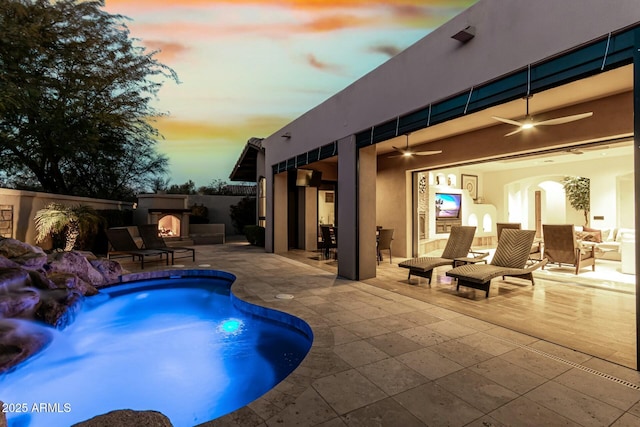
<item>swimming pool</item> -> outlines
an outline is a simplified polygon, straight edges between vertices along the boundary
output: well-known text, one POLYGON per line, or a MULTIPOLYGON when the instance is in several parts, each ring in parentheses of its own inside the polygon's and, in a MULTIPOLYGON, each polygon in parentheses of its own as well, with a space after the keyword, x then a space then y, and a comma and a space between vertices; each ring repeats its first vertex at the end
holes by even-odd
POLYGON ((10 427, 66 426, 117 409, 156 410, 168 416, 174 426, 192 426, 218 417, 246 405, 272 388, 296 368, 311 348, 312 331, 302 320, 281 312, 251 305, 235 298, 229 290, 235 276, 216 271, 206 278, 200 270, 196 278, 184 272, 170 278, 139 281, 102 290, 100 295, 87 299, 75 322, 62 332, 56 331, 53 342, 48 348, 16 370, 0 377, 0 394, 10 427))

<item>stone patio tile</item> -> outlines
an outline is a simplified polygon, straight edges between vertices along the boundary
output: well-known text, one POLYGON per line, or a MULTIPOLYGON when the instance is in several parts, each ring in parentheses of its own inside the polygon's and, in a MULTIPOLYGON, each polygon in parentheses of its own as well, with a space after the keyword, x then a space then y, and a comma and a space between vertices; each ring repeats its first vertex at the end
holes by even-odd
POLYGON ((495 328, 496 326, 492 324, 469 316, 464 315, 462 316, 455 317, 451 319, 451 322, 480 331, 483 331, 495 328))
POLYGON ((309 306, 313 306, 315 305, 327 303, 326 299, 322 297, 318 296, 306 296, 304 297, 297 297, 297 301, 302 304, 309 306))
POLYGON ((444 320, 450 320, 459 317, 463 317, 464 315, 454 311, 444 308, 436 306, 433 306, 424 311, 430 314, 444 320))
POLYGON ((391 302, 386 302, 380 305, 380 308, 393 315, 415 311, 415 308, 405 304, 396 302, 395 300, 391 302))
POLYGON ((447 336, 441 334, 426 326, 416 326, 416 327, 400 331, 398 333, 403 336, 416 342, 424 347, 428 347, 434 345, 450 340, 451 338, 447 336))
POLYGON ((487 415, 503 424, 508 426, 529 427, 554 427, 558 426, 569 427, 581 427, 580 425, 569 419, 540 405, 535 402, 524 397, 521 397, 495 410, 487 415))
POLYGON ((451 374, 442 378, 435 380, 436 383, 462 399, 476 408, 487 413, 519 397, 519 395, 500 385, 468 369, 464 369, 451 374))
POLYGON ((331 329, 333 333, 334 337, 334 345, 339 345, 354 341, 361 339, 356 335, 348 330, 343 326, 332 326, 331 329))
POLYGON ((368 320, 373 319, 382 318, 390 315, 391 313, 379 307, 370 305, 369 306, 352 310, 354 313, 359 315, 368 320))
POLYGON ((477 330, 472 328, 455 323, 449 320, 445 320, 445 321, 434 323, 427 325, 427 327, 443 335, 447 336, 451 338, 458 338, 476 333, 477 333, 477 330))
POLYGON ((353 367, 357 367, 390 357, 387 354, 367 342, 362 340, 352 342, 340 345, 334 347, 334 352, 353 367))
POLYGON ((397 356, 409 352, 418 350, 422 348, 420 344, 395 332, 385 334, 376 336, 367 339, 366 341, 383 351, 390 356, 397 356))
POLYGON ((574 368, 554 379, 557 382, 622 410, 628 410, 640 400, 640 390, 633 389, 617 382, 580 369, 574 368))
POLYGON ((431 426, 463 426, 480 417, 484 414, 464 401, 433 382, 431 382, 417 387, 392 397, 397 401, 425 424, 431 426))
POLYGON ((631 408, 630 408, 628 412, 638 417, 640 417, 640 402, 638 402, 631 408))
POLYGON ((391 331, 374 323, 369 320, 358 322, 346 324, 345 323, 344 328, 350 331, 356 335, 361 338, 367 338, 387 333, 391 331))
POLYGON ((622 415, 624 411, 565 386, 554 381, 550 381, 527 393, 525 397, 562 415, 570 419, 583 426, 591 426, 596 427, 609 425, 622 415))
POLYGON ((316 425, 313 427, 346 427, 347 425, 339 416, 328 421, 316 425))
POLYGON ((591 359, 593 356, 588 355, 575 350, 570 349, 556 344, 545 341, 540 340, 530 345, 530 347, 544 352, 551 355, 576 363, 581 364, 591 359))
POLYGON ((514 423, 506 424, 502 423, 495 419, 488 416, 484 416, 479 418, 468 424, 464 427, 512 427, 514 423))
POLYGON ((325 314, 324 317, 331 322, 340 325, 357 322, 365 320, 363 317, 349 311, 343 310, 344 311, 329 313, 325 314))
POLYGON ((336 413, 332 409, 317 392, 313 388, 309 388, 302 393, 294 402, 278 414, 267 420, 266 424, 269 426, 307 426, 312 425, 326 421, 336 417, 336 413))
POLYGON ((478 349, 487 353, 497 356, 520 347, 518 346, 482 332, 477 333, 458 338, 455 340, 457 341, 478 349))
POLYGON ((476 348, 467 345, 456 340, 452 340, 429 347, 431 350, 451 359, 464 366, 471 366, 494 357, 494 356, 476 348))
POLYGON ((352 369, 347 371, 324 377, 314 381, 313 386, 324 399, 337 413, 342 415, 382 399, 386 397, 385 393, 367 379, 355 369, 352 369))
POLYGON ((359 372, 385 392, 387 395, 391 396, 428 382, 429 380, 415 371, 395 359, 389 358, 357 368, 359 372))
POLYGON ((417 311, 406 312, 398 314, 398 317, 407 321, 407 327, 409 327, 413 324, 414 325, 425 325, 442 321, 443 319, 440 318, 427 313, 424 311, 417 310, 417 311))
POLYGON ((591 359, 581 364, 596 370, 630 382, 640 387, 640 372, 632 369, 594 357, 591 359))
POLYGON ((332 348, 327 349, 323 348, 318 349, 313 347, 312 348, 307 356, 295 371, 295 373, 308 377, 314 378, 322 375, 326 375, 351 369, 350 365, 334 352, 332 348))
POLYGON ((389 316, 376 319, 372 319, 369 321, 372 325, 376 325, 378 326, 394 332, 417 326, 413 323, 408 324, 408 323, 405 319, 399 318, 394 315, 389 316))
POLYGON ((329 303, 325 302, 326 303, 317 304, 312 306, 311 309, 315 312, 321 315, 324 315, 330 313, 339 312, 345 309, 333 303, 329 303))
POLYGON ((451 360, 428 349, 422 349, 412 352, 406 353, 396 357, 396 359, 400 361, 415 371, 432 380, 448 375, 456 371, 463 369, 463 366, 451 360))
POLYGON ((484 332, 490 335, 504 339, 513 343, 523 345, 530 345, 540 340, 525 334, 521 333, 501 327, 495 327, 484 332))
POLYGON ((414 416, 394 400, 390 398, 387 398, 351 412, 343 416, 348 426, 353 427, 397 426, 408 427, 422 427, 426 425, 414 416))
POLYGON ((610 426, 613 427, 635 427, 640 426, 640 418, 635 416, 628 413, 626 413, 623 415, 610 426))
POLYGON ((571 366, 549 358, 534 352, 521 348, 519 348, 499 356, 502 359, 510 362, 544 377, 551 379, 571 369, 571 366))
POLYGON ((547 381, 547 379, 535 373, 520 367, 498 357, 480 363, 469 368, 478 374, 482 375, 504 387, 513 391, 521 395, 542 384, 547 381))

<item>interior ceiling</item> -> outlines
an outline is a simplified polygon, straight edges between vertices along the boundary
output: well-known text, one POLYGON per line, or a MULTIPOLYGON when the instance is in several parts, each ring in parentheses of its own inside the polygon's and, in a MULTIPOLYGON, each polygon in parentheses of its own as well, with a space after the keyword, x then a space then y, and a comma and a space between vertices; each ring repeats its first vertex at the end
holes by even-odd
MULTIPOLYGON (((632 65, 628 65, 536 94, 529 99, 530 113, 533 116, 547 112, 549 117, 553 117, 552 111, 558 109, 629 91, 633 89, 633 72, 632 65)), ((492 116, 498 116, 518 121, 525 116, 525 99, 519 99, 453 120, 439 124, 409 134, 409 145, 412 146, 449 137, 492 126, 508 126, 496 121, 492 116)), ((475 164, 473 169, 480 170, 486 168, 492 170, 534 166, 551 161, 557 163, 574 161, 578 159, 583 160, 603 155, 612 156, 632 154, 632 143, 630 138, 625 143, 605 144, 599 148, 595 146, 579 151, 583 154, 577 155, 578 151, 570 151, 570 148, 576 148, 594 141, 577 141, 562 152, 539 154, 520 158, 475 164)), ((406 135, 401 135, 376 145, 378 155, 393 152, 393 146, 404 147, 406 143, 406 135)))

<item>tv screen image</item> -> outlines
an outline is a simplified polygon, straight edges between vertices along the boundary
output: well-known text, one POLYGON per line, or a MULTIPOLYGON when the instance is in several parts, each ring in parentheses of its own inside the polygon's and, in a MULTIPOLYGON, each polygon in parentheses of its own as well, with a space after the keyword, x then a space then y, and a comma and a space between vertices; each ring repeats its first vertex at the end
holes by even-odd
POLYGON ((452 218, 456 219, 460 217, 461 203, 462 195, 454 193, 436 193, 435 196, 436 214, 436 218, 446 219, 447 218, 452 218))

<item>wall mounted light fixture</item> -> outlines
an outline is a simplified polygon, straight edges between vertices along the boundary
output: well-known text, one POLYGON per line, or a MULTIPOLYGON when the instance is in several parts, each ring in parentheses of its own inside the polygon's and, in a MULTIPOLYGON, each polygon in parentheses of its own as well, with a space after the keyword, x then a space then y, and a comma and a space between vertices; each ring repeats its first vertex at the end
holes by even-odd
POLYGON ((462 43, 465 43, 475 37, 475 27, 471 26, 467 26, 467 27, 458 32, 451 37, 452 38, 462 43))
POLYGON ((283 138, 288 139, 292 138, 291 137, 291 133, 290 132, 286 132, 280 136, 283 138))

